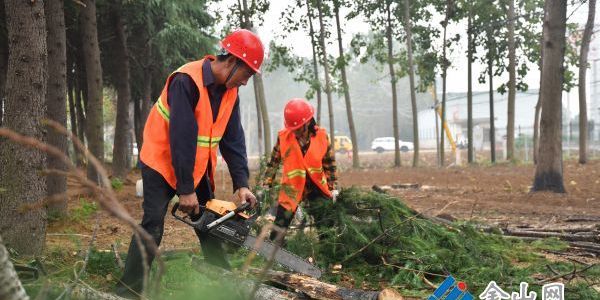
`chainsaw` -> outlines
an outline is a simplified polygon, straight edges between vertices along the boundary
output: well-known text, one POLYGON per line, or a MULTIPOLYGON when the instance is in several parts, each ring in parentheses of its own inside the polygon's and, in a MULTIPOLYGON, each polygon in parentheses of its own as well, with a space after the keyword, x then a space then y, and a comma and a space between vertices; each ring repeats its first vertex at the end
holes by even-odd
MULTIPOLYGON (((255 223, 260 212, 260 203, 255 209, 255 213, 251 215, 245 213, 250 207, 250 203, 245 203, 237 207, 233 202, 214 199, 207 201, 206 206, 200 206, 200 217, 195 221, 188 215, 183 216, 176 214, 180 203, 176 203, 171 210, 171 214, 178 220, 203 232, 207 232, 223 241, 254 251, 265 258, 270 258, 274 253, 274 261, 293 271, 317 278, 321 277, 321 270, 306 260, 268 241, 260 241, 254 236, 250 234, 251 227, 255 223)), ((194 220, 198 217, 194 215, 194 220)))

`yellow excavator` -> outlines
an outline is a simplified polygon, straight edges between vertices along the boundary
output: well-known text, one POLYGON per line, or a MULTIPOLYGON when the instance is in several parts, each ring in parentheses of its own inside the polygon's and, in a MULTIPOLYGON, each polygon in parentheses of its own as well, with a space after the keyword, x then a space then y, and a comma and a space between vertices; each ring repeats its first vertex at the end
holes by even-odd
MULTIPOLYGON (((443 122, 442 126, 443 126, 445 132, 449 143, 450 143, 452 150, 453 153, 457 152, 456 151, 456 143, 450 131, 450 129, 447 123, 448 122, 443 122)), ((436 111, 440 118, 441 121, 442 119, 442 113, 441 104, 442 103, 438 104, 437 99, 437 95, 436 91, 435 82, 430 86, 430 90, 436 104, 434 109, 436 111)), ((436 127, 437 129, 437 124, 436 127)))

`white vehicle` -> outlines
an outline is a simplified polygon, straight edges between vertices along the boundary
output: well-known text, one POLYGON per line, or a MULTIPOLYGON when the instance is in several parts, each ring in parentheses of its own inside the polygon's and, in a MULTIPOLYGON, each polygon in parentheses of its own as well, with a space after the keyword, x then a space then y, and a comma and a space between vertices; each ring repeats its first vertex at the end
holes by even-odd
MULTIPOLYGON (((395 149, 394 141, 394 137, 380 137, 376 138, 372 141, 371 148, 372 150, 378 152, 376 153, 381 153, 385 151, 394 151, 395 149)), ((412 142, 408 142, 399 140, 398 144, 401 151, 404 152, 410 151, 414 149, 414 146, 412 142)))

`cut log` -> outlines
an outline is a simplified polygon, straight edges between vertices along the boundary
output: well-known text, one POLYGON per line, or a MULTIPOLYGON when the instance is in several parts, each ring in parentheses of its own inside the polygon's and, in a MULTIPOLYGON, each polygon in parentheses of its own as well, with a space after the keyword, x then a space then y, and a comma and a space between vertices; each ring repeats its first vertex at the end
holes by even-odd
POLYGON ((575 216, 571 216, 564 220, 566 222, 600 222, 600 216, 591 216, 581 215, 577 215, 575 216))
POLYGON ((73 299, 90 300, 125 300, 127 299, 115 295, 98 291, 86 285, 81 284, 77 284, 74 288, 71 295, 73 299))
MULTIPOLYGON (((234 280, 240 289, 240 291, 248 297, 253 289, 255 284, 253 280, 241 277, 239 275, 229 271, 207 263, 194 257, 192 260, 192 265, 195 269, 211 278, 218 280, 223 280, 223 278, 230 278, 227 280, 234 280)), ((260 300, 277 300, 281 299, 286 300, 295 300, 308 299, 301 294, 291 292, 261 283, 260 283, 253 299, 260 300)))
MULTIPOLYGON (((382 291, 366 291, 341 287, 320 281, 314 278, 308 276, 297 274, 287 273, 279 271, 269 271, 265 274, 267 279, 278 284, 286 286, 291 289, 301 292, 311 298, 318 299, 345 300, 403 300, 402 296, 394 290, 390 289, 386 289, 382 291)), ((251 272, 256 274, 261 271, 256 269, 250 269, 251 272)))

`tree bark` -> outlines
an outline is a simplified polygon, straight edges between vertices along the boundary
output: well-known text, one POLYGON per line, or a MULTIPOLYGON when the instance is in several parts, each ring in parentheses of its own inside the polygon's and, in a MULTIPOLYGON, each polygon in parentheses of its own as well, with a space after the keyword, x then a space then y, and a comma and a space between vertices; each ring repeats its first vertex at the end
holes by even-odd
POLYGON ((467 52, 468 63, 467 68, 467 82, 468 86, 467 93, 467 98, 468 118, 467 122, 468 132, 467 136, 468 140, 468 163, 474 163, 473 134, 473 106, 472 83, 472 65, 474 48, 473 46, 472 19, 471 4, 467 4, 469 5, 468 12, 468 16, 467 39, 468 39, 467 52))
MULTIPOLYGON (((538 100, 535 107, 534 118, 533 154, 533 158, 534 164, 537 164, 538 159, 539 155, 539 129, 540 117, 542 105, 542 99, 543 73, 544 46, 544 34, 545 26, 542 30, 542 35, 539 42, 540 44, 540 57, 539 62, 540 78, 540 82, 538 96, 538 100)), ((546 9, 544 3, 544 14, 546 14, 546 9)))
MULTIPOLYGON (((80 7, 80 23, 83 53, 85 64, 87 84, 86 130, 86 134, 88 141, 88 147, 92 154, 102 162, 104 162, 104 139, 103 116, 103 87, 102 70, 100 62, 100 51, 98 41, 96 15, 96 0, 82 0, 86 7, 80 7)), ((100 179, 95 169, 92 164, 88 164, 87 169, 88 178, 95 182, 100 183, 100 179)))
POLYGON ((3 243, 2 237, 0 235, 0 299, 7 300, 25 300, 29 299, 20 281, 12 263, 10 259, 9 254, 6 248, 3 243))
MULTIPOLYGON (((43 132, 39 122, 44 115, 44 105, 46 96, 47 74, 46 21, 42 1, 26 2, 15 0, 5 0, 9 46, 8 75, 6 86, 5 113, 3 126, 16 132, 42 140, 43 132)), ((0 183, 1 187, 0 198, 0 229, 7 246, 15 249, 22 255, 36 255, 42 253, 45 239, 47 218, 45 209, 20 210, 21 205, 41 201, 46 196, 46 184, 44 176, 38 171, 45 165, 45 155, 38 150, 23 147, 11 142, 2 142, 0 146, 0 183)))
POLYGON ((409 0, 405 0, 405 27, 407 48, 410 91, 411 102, 413 122, 413 142, 414 146, 413 155, 413 167, 418 167, 419 161, 419 139, 418 118, 418 114, 416 101, 415 78, 413 62, 412 37, 412 30, 410 20, 410 5, 409 0))
MULTIPOLYGON (((46 18, 48 57, 48 76, 46 102, 46 118, 53 120, 57 122, 66 128, 66 96, 67 92, 66 83, 66 33, 64 11, 64 3, 62 0, 44 1, 46 18)), ((47 206, 49 214, 56 216, 62 216, 67 214, 66 180, 65 175, 51 174, 46 177, 47 196, 53 199, 47 206)), ((67 140, 66 136, 53 130, 48 130, 47 139, 48 144, 54 146, 66 154, 67 154, 67 140)), ((48 169, 66 170, 66 167, 61 160, 51 155, 46 155, 47 165, 48 169)))
POLYGON ((264 86, 263 82, 262 75, 257 73, 253 77, 254 84, 258 93, 256 96, 260 104, 260 106, 263 128, 263 133, 265 154, 269 152, 272 147, 271 140, 271 134, 270 123, 266 103, 264 91, 264 86))
MULTIPOLYGON (((327 95, 330 132, 330 141, 332 149, 334 149, 335 141, 335 137, 334 114, 333 107, 332 92, 330 80, 329 65, 326 48, 325 41, 325 29, 323 19, 322 4, 322 0, 317 0, 317 7, 319 19, 320 29, 320 42, 322 53, 323 58, 322 59, 325 75, 325 91, 327 95)), ((335 151, 332 154, 334 160, 335 158, 335 151)))
MULTIPOLYGON (((8 53, 8 42, 6 38, 0 31, 0 126, 2 126, 3 116, 3 111, 5 95, 5 90, 7 75, 8 53)), ((4 5, 3 0, 0 0, 0 29, 6 26, 5 21, 6 19, 4 11, 4 5)))
POLYGON ((579 83, 578 83, 579 99, 579 163, 584 165, 587 161, 588 141, 588 123, 587 112, 586 89, 586 79, 588 60, 588 56, 592 33, 594 25, 596 0, 589 0, 588 19, 583 34, 579 60, 579 83))
POLYGON ((351 138, 352 143, 353 147, 352 149, 353 153, 352 157, 353 159, 353 168, 360 168, 359 158, 358 143, 355 125, 353 115, 350 95, 346 72, 346 62, 344 54, 341 31, 341 27, 339 15, 339 3, 337 0, 334 5, 335 5, 335 15, 337 32, 339 53, 340 53, 340 70, 342 79, 342 83, 344 92, 344 96, 346 107, 347 116, 351 138))
POLYGON ((129 105, 131 101, 129 52, 127 46, 127 38, 121 14, 122 4, 121 0, 114 0, 110 5, 116 38, 115 45, 116 59, 120 62, 116 64, 116 82, 117 96, 116 119, 113 154, 113 160, 112 164, 113 176, 123 179, 126 178, 129 168, 127 161, 128 155, 131 155, 129 150, 129 135, 131 128, 129 105))
POLYGON ((507 160, 514 160, 514 134, 515 112, 516 80, 516 73, 515 69, 516 61, 516 47, 514 33, 515 35, 515 24, 514 26, 515 19, 514 4, 515 0, 509 0, 508 21, 508 55, 509 61, 508 70, 509 74, 508 91, 507 125, 507 160))
POLYGON ((535 177, 532 190, 537 191, 547 190, 564 193, 563 174, 561 128, 562 116, 562 96, 565 44, 566 20, 566 2, 559 0, 547 0, 546 5, 546 16, 544 22, 544 39, 542 77, 544 84, 541 91, 542 105, 539 158, 536 168, 535 177))
MULTIPOLYGON (((67 75, 67 92, 69 108, 69 114, 70 126, 71 134, 75 137, 77 136, 78 128, 76 113, 75 102, 75 97, 74 95, 76 90, 74 86, 74 79, 70 71, 67 75)), ((73 155, 72 160, 78 165, 80 165, 80 156, 75 146, 73 148, 73 155)), ((66 64, 71 68, 72 64, 66 64)))
POLYGON ((401 160, 399 144, 399 131, 398 124, 399 122, 397 114, 397 101, 396 82, 396 78, 394 69, 393 52, 392 30, 391 17, 391 0, 386 0, 386 12, 387 16, 386 21, 386 36, 387 42, 388 62, 389 70, 391 81, 392 95, 393 111, 392 110, 393 118, 393 128, 395 144, 395 150, 394 163, 395 167, 401 167, 401 160))
POLYGON ((491 162, 494 163, 496 162, 496 154, 495 150, 496 146, 495 141, 496 141, 495 130, 494 99, 494 94, 493 79, 494 75, 493 70, 493 60, 495 55, 493 39, 494 38, 491 31, 489 29, 487 35, 488 43, 488 67, 489 89, 489 102, 490 118, 490 154, 491 162))
POLYGON ((318 63, 317 43, 315 39, 315 33, 312 22, 312 17, 313 19, 312 13, 310 9, 310 0, 306 0, 308 21, 309 23, 309 33, 311 40, 312 51, 313 59, 313 63, 314 81, 313 86, 316 92, 317 98, 317 114, 316 118, 318 124, 320 124, 321 116, 322 101, 322 97, 321 86, 319 78, 318 63))

